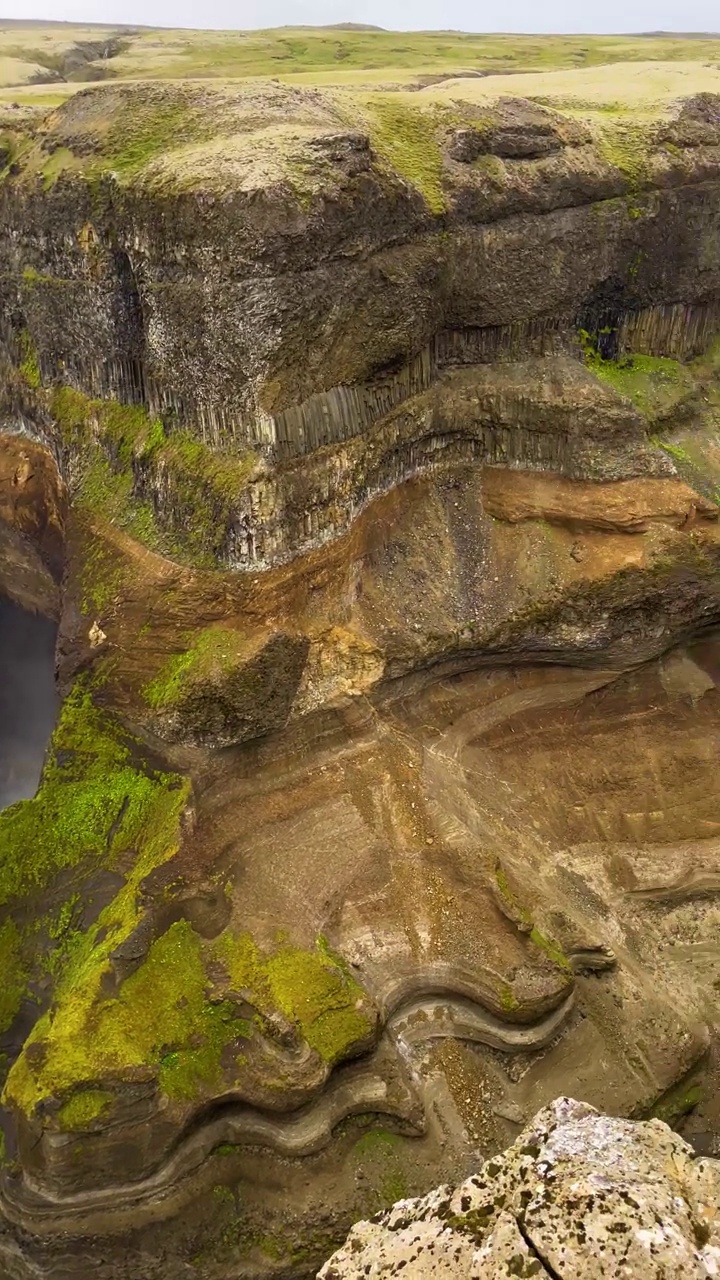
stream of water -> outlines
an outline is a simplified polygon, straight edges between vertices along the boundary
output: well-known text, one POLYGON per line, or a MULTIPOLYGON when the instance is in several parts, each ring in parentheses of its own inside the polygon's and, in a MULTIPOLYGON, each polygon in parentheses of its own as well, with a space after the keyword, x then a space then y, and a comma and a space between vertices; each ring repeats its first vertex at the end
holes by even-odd
POLYGON ((56 624, 41 616, 28 613, 7 600, 0 597, 0 808, 35 795, 47 745, 57 715, 58 701, 54 678, 54 655, 57 629, 56 624))

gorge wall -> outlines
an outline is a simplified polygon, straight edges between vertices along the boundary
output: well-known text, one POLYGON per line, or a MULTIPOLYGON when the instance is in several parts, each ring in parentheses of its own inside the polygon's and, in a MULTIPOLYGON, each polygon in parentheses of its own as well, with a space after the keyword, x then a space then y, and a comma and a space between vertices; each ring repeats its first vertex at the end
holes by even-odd
POLYGON ((718 839, 720 375, 720 106, 706 94, 627 134, 514 100, 445 106, 415 94, 368 98, 269 84, 223 90, 194 85, 99 85, 47 113, 9 114, 0 195, 2 353, 0 535, 16 551, 0 576, 0 593, 61 622, 56 655, 62 702, 36 797, 0 813, 0 941, 7 980, 0 1018, 4 1070, 0 1261, 8 1277, 81 1277, 91 1264, 101 1280, 311 1275, 358 1217, 466 1171, 509 1143, 536 1110, 562 1091, 621 1114, 685 1118, 699 1146, 719 1132, 716 1081, 718 839))

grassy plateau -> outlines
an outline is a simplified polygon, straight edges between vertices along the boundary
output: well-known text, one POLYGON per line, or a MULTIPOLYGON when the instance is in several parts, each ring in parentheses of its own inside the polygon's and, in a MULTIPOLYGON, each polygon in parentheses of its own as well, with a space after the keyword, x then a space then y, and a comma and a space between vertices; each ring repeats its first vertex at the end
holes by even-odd
POLYGON ((628 62, 720 63, 720 36, 644 35, 622 36, 488 35, 453 32, 396 32, 351 28, 283 28, 253 32, 120 28, 55 23, 6 21, 0 24, 0 87, 24 87, 31 100, 61 98, 83 83, 110 79, 239 79, 268 76, 296 84, 418 86, 446 77, 573 71, 628 62))

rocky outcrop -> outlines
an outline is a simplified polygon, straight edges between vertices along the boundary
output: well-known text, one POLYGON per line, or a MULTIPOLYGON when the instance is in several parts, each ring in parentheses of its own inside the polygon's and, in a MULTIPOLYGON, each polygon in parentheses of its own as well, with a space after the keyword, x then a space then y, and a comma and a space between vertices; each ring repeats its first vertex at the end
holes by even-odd
POLYGON ((578 331, 596 334, 604 356, 633 352, 687 359, 705 349, 717 329, 720 270, 716 257, 720 134, 712 119, 651 125, 627 144, 528 103, 504 101, 482 111, 459 100, 453 110, 419 100, 355 104, 353 122, 331 94, 272 85, 228 93, 211 88, 111 85, 79 93, 35 127, 3 184, 0 226, 7 268, 1 283, 4 352, 48 388, 65 384, 75 392, 15 407, 6 422, 45 430, 60 455, 65 478, 78 483, 95 448, 140 504, 149 504, 170 547, 233 567, 266 568, 335 538, 370 500, 409 477, 458 456, 525 466, 583 470, 557 424, 546 450, 526 412, 515 418, 512 401, 541 376, 517 361, 564 354, 563 367, 547 377, 568 387, 567 410, 580 393, 578 331), (153 427, 107 419, 107 399, 143 407, 153 427), (514 362, 507 386, 478 365, 514 362), (453 371, 470 367, 480 395, 474 401, 453 371), (188 539, 200 501, 212 527, 188 539), (447 410, 462 399, 458 424, 447 410))
POLYGON ((610 1118, 585 1105, 563 1097, 538 1113, 506 1153, 491 1160, 458 1187, 443 1186, 421 1199, 402 1201, 370 1222, 358 1223, 343 1246, 318 1273, 320 1280, 356 1280, 368 1276, 391 1276, 403 1273, 415 1280, 447 1274, 477 1280, 499 1280, 503 1277, 552 1277, 556 1280, 617 1280, 633 1274, 651 1280, 696 1280, 717 1275, 720 1257, 720 1162, 694 1158, 691 1148, 658 1120, 640 1124, 610 1118))
POLYGON ((54 462, 46 450, 27 437, 0 435, 0 592, 24 608, 58 618, 60 610, 59 586, 64 566, 64 526, 66 495, 54 462))

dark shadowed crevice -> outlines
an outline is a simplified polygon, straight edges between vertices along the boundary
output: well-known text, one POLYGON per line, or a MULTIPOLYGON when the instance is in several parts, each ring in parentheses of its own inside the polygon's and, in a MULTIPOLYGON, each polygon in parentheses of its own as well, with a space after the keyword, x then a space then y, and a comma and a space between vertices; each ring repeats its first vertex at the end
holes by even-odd
POLYGON ((130 258, 126 251, 117 248, 114 254, 114 266, 120 288, 117 303, 116 321, 119 344, 119 349, 122 353, 124 371, 123 384, 119 389, 123 398, 135 403, 144 403, 146 399, 145 372, 145 321, 139 288, 130 258))
POLYGON ((58 699, 54 676, 55 647, 57 628, 55 623, 40 615, 27 612, 0 596, 0 809, 19 800, 33 797, 37 788, 45 752, 57 715, 58 699))
POLYGON ((519 1232, 532 1255, 540 1262, 547 1276, 552 1280, 565 1280, 561 1275, 540 1252, 529 1234, 521 1217, 517 1215, 516 1222, 519 1232))

